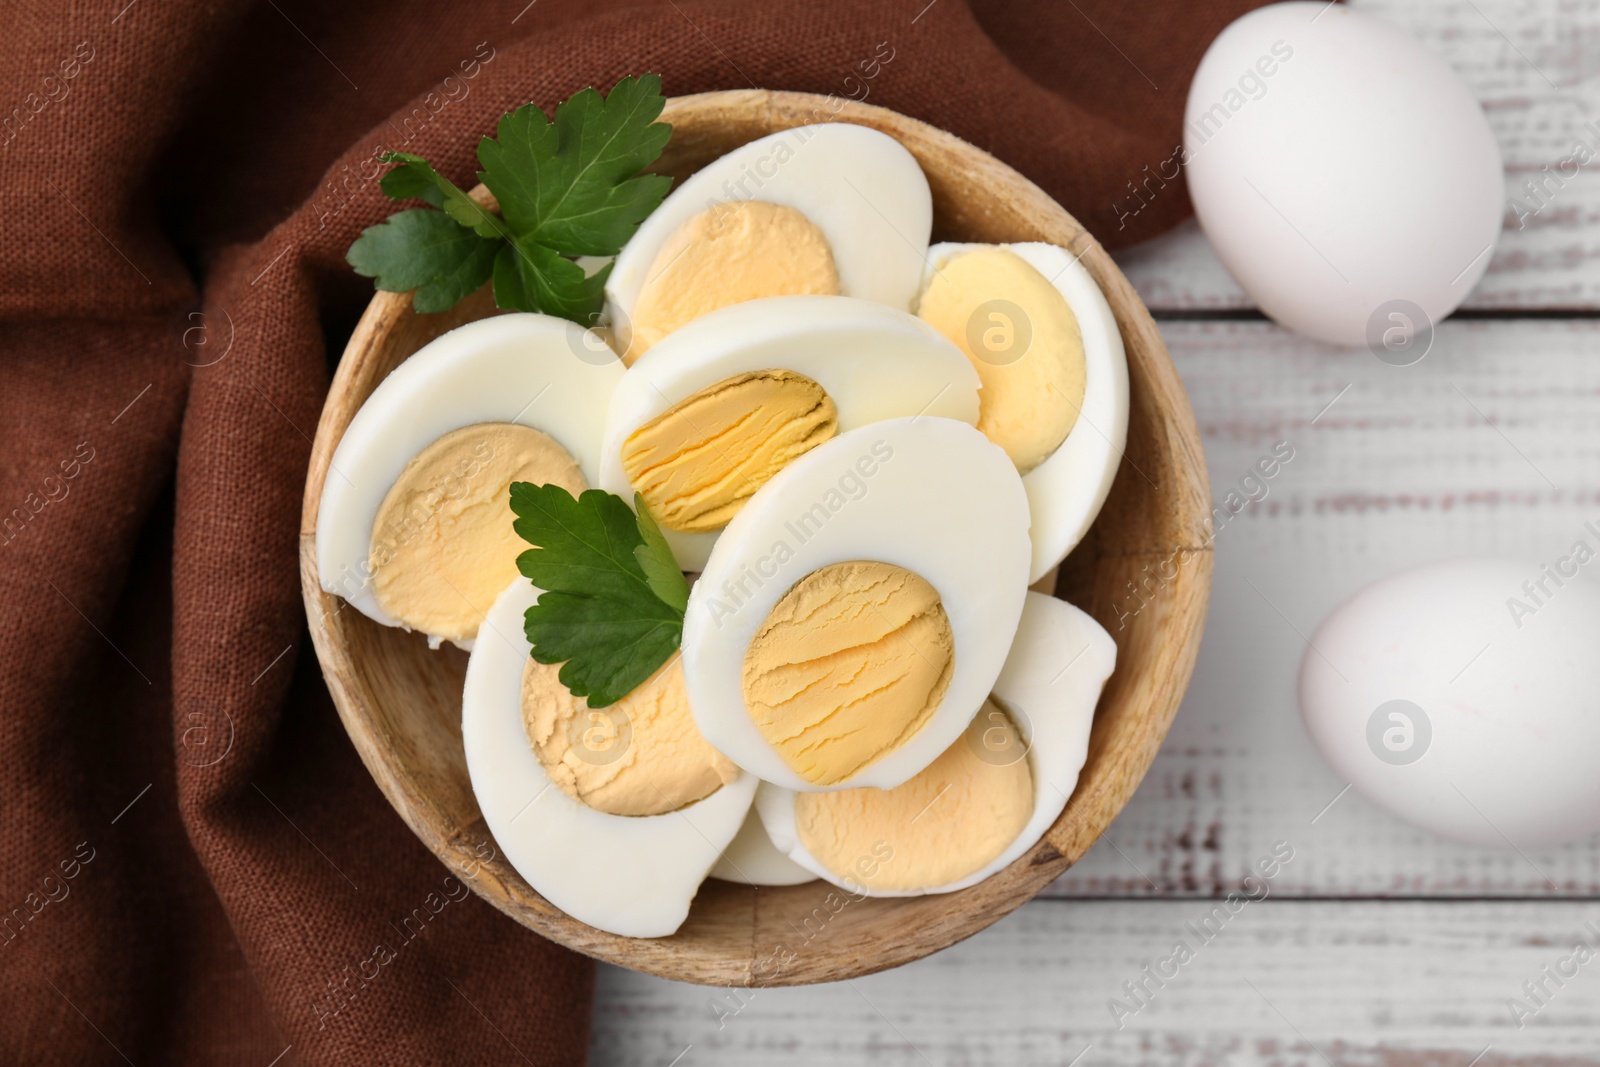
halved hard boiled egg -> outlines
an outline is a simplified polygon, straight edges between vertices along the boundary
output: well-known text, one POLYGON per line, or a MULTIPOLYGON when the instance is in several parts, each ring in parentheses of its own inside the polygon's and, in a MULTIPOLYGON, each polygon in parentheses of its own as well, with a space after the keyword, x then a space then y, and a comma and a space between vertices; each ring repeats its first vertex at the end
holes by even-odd
MULTIPOLYGON (((710 872, 711 877, 735 883, 762 886, 779 886, 799 884, 817 879, 816 874, 791 860, 773 844, 753 806, 740 830, 710 872)), ((759 785, 757 791, 758 797, 761 790, 771 786, 759 785)))
POLYGON ((1088 271, 1065 249, 1041 242, 1006 245, 942 244, 930 248, 927 274, 916 304, 916 313, 964 351, 982 379, 978 428, 1006 450, 1024 479, 1032 516, 1033 551, 1029 580, 1038 581, 1078 544, 1103 505, 1123 454, 1127 436, 1129 385, 1123 341, 1108 302, 1088 271))
POLYGON ((798 127, 760 138, 715 160, 678 186, 641 225, 617 258, 606 286, 606 316, 618 351, 629 364, 671 332, 716 309, 755 298, 799 294, 852 296, 908 310, 921 282, 932 217, 930 186, 915 159, 897 140, 870 128, 840 123, 798 127))
POLYGON ((960 734, 1000 673, 1023 605, 1030 549, 1026 497, 1015 469, 1002 450, 965 422, 926 415, 874 422, 819 445, 784 467, 748 500, 721 535, 689 597, 682 642, 684 676, 696 723, 708 742, 760 779, 798 790, 896 786, 917 774, 960 734))
POLYGON ((490 609, 468 664, 462 702, 463 745, 472 786, 484 818, 508 860, 536 891, 569 915, 596 928, 633 938, 670 936, 683 922, 698 888, 743 826, 758 782, 712 749, 695 731, 683 691, 682 672, 675 657, 631 695, 606 708, 592 709, 561 687, 556 668, 535 662, 523 631, 523 617, 540 592, 521 579, 508 587, 490 609))
POLYGON ((873 896, 906 896, 949 892, 969 887, 1009 865, 1033 847, 1064 809, 1085 760, 1094 711, 1102 688, 1115 666, 1116 647, 1111 637, 1086 613, 1053 597, 1029 593, 1009 656, 988 697, 957 740, 923 771, 896 788, 801 793, 764 785, 757 795, 757 811, 775 847, 805 869, 853 892, 873 896))
POLYGON ((511 481, 558 484, 575 494, 595 483, 601 464, 602 425, 623 365, 591 333, 569 321, 536 314, 506 314, 460 326, 424 346, 383 379, 354 416, 334 452, 319 506, 315 551, 322 586, 381 624, 425 632, 433 648, 446 639, 468 649, 494 599, 517 574, 515 559, 527 546, 513 532, 507 500, 511 481))
POLYGON ((788 296, 749 301, 712 312, 669 336, 625 372, 611 398, 598 486, 629 500, 641 493, 684 570, 697 571, 704 566, 718 535, 743 505, 784 466, 837 434, 892 417, 922 415, 976 422, 979 416, 979 376, 957 347, 909 313, 867 301, 840 297, 788 296))

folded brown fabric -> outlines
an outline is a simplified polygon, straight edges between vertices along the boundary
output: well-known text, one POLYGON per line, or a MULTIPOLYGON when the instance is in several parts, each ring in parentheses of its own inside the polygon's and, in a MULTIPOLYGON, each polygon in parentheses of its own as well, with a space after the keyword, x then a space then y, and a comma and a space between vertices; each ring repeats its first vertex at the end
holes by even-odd
POLYGON ((361 4, 131 0, 87 6, 20 0, 7 9, 0 105, 0 426, 0 911, 0 1061, 19 1064, 574 1063, 587 1051, 592 965, 498 915, 430 856, 383 800, 339 726, 307 639, 296 570, 299 508, 311 441, 335 359, 372 289, 343 262, 352 239, 391 210, 362 162, 380 145, 425 154, 456 182, 472 185, 473 148, 502 112, 642 71, 661 72, 668 94, 754 86, 831 93, 897 109, 968 138, 1030 175, 1111 246, 1155 234, 1188 212, 1180 180, 1131 213, 1129 196, 1178 141, 1185 86, 1208 41, 1253 1, 802 0, 781 4, 519 0, 361 4))

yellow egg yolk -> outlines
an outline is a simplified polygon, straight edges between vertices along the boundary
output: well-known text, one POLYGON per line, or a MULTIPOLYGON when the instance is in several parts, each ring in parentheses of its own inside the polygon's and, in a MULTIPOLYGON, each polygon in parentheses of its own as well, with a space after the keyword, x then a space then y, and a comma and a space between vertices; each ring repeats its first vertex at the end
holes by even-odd
POLYGON ((527 660, 522 680, 522 710, 524 725, 535 753, 557 787, 571 797, 596 810, 621 816, 647 816, 667 813, 702 799, 739 777, 739 769, 707 743, 695 728, 686 693, 680 656, 675 655, 627 697, 605 708, 589 708, 586 699, 573 696, 559 680, 560 665, 527 660))
POLYGON ((549 436, 528 427, 509 423, 485 423, 454 430, 432 443, 408 463, 379 506, 371 538, 370 559, 374 596, 382 609, 409 628, 452 641, 472 638, 495 600, 517 576, 516 557, 529 546, 514 533, 507 495, 512 481, 559 485, 576 495, 587 485, 573 457, 549 436))
POLYGON ((660 248, 638 295, 630 320, 613 324, 614 341, 625 363, 630 364, 667 334, 711 311, 748 300, 781 295, 837 295, 841 288, 830 245, 820 229, 796 208, 754 200, 718 204, 700 213, 681 225, 660 248))
POLYGON ((725 526, 746 500, 790 461, 838 434, 838 417, 834 402, 814 380, 791 371, 771 370, 737 375, 698 391, 634 431, 622 445, 621 462, 633 488, 643 496, 652 514, 663 527, 680 532, 712 531, 725 526))
POLYGON ((906 742, 927 722, 942 701, 954 665, 954 638, 937 591, 918 574, 886 563, 856 561, 825 566, 802 579, 779 600, 748 645, 742 669, 742 694, 756 727, 791 769, 808 782, 825 786, 844 781, 906 742))
POLYGON ((1021 739, 1012 720, 992 701, 987 701, 965 733, 935 761, 910 780, 890 790, 863 788, 795 796, 796 830, 801 844, 822 866, 848 884, 879 890, 904 891, 938 888, 975 873, 998 857, 1019 835, 1033 814, 1033 778, 1021 739))
POLYGON ((981 382, 978 429, 1006 451, 1020 472, 1026 473, 1048 458, 1068 436, 1080 415, 1087 371, 1079 322, 1065 298, 1038 270, 1008 248, 994 247, 957 253, 937 269, 919 301, 917 314, 964 351, 977 371, 981 382))

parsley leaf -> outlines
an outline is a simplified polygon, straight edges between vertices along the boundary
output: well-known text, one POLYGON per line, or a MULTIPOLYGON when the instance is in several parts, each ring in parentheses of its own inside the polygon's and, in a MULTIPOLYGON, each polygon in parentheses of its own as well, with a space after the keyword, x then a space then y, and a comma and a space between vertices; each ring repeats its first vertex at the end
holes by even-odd
POLYGON ((587 696, 589 707, 605 707, 618 701, 647 679, 677 650, 681 642, 684 608, 662 598, 655 589, 666 585, 664 574, 649 578, 638 551, 648 544, 639 519, 619 496, 592 489, 575 498, 559 486, 514 482, 509 489, 516 533, 535 547, 518 556, 518 570, 542 591, 536 604, 526 611, 524 627, 535 661, 562 664, 559 679, 575 696, 587 696))
POLYGON ((508 232, 503 221, 470 198, 468 194, 438 173, 424 158, 409 153, 387 152, 380 158, 385 162, 401 162, 401 166, 387 173, 379 184, 382 190, 393 199, 421 198, 444 211, 450 218, 485 238, 504 237, 508 232))
POLYGON ((484 138, 479 145, 480 178, 498 202, 500 215, 481 206, 419 155, 387 152, 382 160, 400 164, 383 177, 380 188, 394 200, 420 199, 438 210, 406 210, 367 230, 351 245, 347 258, 358 273, 374 278, 378 290, 402 292, 417 288, 417 311, 443 311, 493 277, 496 303, 502 308, 545 313, 592 325, 603 304, 603 290, 609 268, 589 276, 568 256, 616 254, 666 195, 671 179, 640 173, 657 158, 672 134, 670 125, 656 121, 665 106, 658 75, 622 78, 606 96, 587 88, 558 106, 552 123, 536 105, 528 104, 501 118, 495 138, 484 138))
POLYGON ((374 278, 377 289, 393 292, 415 290, 414 307, 420 314, 446 311, 490 279, 497 251, 505 245, 501 241, 483 238, 470 229, 465 229, 440 212, 414 208, 389 217, 384 223, 368 228, 352 246, 347 259, 359 274, 374 278))
POLYGON ((587 325, 594 322, 604 302, 604 283, 610 272, 609 264, 594 275, 586 277, 582 266, 540 245, 514 238, 500 244, 493 268, 495 301, 500 307, 539 311, 587 325))
POLYGON ((538 107, 529 104, 500 119, 497 141, 485 137, 477 151, 484 169, 479 178, 495 192, 505 218, 518 235, 568 255, 615 255, 643 220, 661 202, 672 179, 639 172, 658 157, 671 135, 671 126, 654 122, 664 108, 658 75, 620 80, 606 99, 590 87, 558 106, 553 124, 538 107))
MULTIPOLYGON (((380 180, 380 189, 392 199, 401 200, 412 198, 422 199, 436 208, 443 208, 444 194, 439 185, 417 169, 403 165, 390 171, 380 180)), ((386 162, 391 160, 395 154, 386 152, 379 160, 386 162)))
POLYGON ((643 542, 633 550, 647 580, 657 597, 682 612, 686 610, 689 588, 685 577, 641 494, 636 492, 634 500, 636 519, 643 542))

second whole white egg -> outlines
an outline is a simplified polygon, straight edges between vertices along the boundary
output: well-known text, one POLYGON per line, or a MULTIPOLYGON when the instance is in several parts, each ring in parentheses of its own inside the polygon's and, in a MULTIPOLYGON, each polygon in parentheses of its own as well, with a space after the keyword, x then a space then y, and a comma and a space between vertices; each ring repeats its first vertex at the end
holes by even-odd
POLYGON ((1366 587, 1332 612, 1312 637, 1298 677, 1301 715, 1311 739, 1335 772, 1367 799, 1407 822, 1452 840, 1480 846, 1539 847, 1574 841, 1600 831, 1600 777, 1593 764, 1600 747, 1600 655, 1600 583, 1579 562, 1593 556, 1585 549, 1546 565, 1502 559, 1458 559, 1407 570, 1366 587))
POLYGON ((1197 70, 1188 98, 1181 158, 1198 219, 1217 255, 1262 311, 1289 329, 1326 341, 1401 354, 1416 336, 1459 306, 1486 270, 1501 226, 1504 199, 1503 170, 1495 139, 1474 96, 1447 65, 1404 31, 1380 18, 1319 1, 1272 4, 1239 18, 1212 43, 1197 70))

